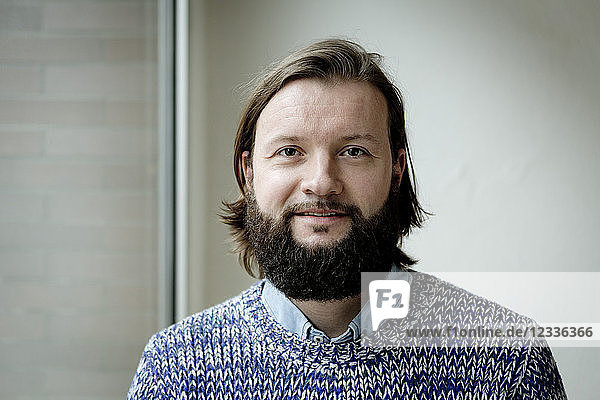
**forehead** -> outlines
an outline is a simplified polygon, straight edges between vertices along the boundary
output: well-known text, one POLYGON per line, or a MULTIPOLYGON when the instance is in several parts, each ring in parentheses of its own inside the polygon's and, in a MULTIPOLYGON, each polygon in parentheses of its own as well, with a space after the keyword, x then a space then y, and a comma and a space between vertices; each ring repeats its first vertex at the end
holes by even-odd
POLYGON ((301 134, 319 137, 325 139, 334 137, 361 134, 382 135, 387 137, 387 123, 388 119, 387 104, 383 95, 380 91, 368 82, 348 81, 329 82, 317 79, 300 79, 287 84, 278 92, 272 98, 262 112, 257 122, 257 140, 267 140, 271 136, 283 133, 301 134))

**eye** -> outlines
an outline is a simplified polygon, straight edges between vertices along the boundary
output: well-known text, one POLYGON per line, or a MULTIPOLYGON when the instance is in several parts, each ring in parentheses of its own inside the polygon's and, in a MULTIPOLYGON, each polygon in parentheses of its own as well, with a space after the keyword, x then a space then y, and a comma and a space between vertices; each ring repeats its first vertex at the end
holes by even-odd
POLYGON ((346 155, 352 158, 357 158, 364 155, 368 155, 369 153, 365 150, 359 147, 351 147, 342 152, 342 155, 346 155))
POLYGON ((282 156, 290 158, 293 157, 300 155, 300 153, 296 148, 290 147, 285 147, 277 152, 277 154, 282 156))

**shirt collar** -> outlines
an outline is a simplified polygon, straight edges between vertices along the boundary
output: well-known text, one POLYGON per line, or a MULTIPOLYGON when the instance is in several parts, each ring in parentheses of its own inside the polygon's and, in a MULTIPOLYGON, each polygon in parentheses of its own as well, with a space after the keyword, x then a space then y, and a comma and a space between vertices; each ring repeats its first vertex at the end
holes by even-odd
MULTIPOLYGON (((284 327, 289 331, 297 335, 302 339, 320 342, 343 343, 354 341, 359 339, 361 334, 361 314, 365 321, 370 321, 370 309, 369 302, 367 302, 349 324, 347 330, 340 335, 334 338, 329 338, 325 333, 313 326, 299 308, 280 291, 267 279, 264 284, 262 292, 261 299, 269 313, 284 327)), ((394 263, 391 268, 391 272, 402 272, 394 263)), ((368 326, 364 326, 367 332, 372 329, 368 326)))

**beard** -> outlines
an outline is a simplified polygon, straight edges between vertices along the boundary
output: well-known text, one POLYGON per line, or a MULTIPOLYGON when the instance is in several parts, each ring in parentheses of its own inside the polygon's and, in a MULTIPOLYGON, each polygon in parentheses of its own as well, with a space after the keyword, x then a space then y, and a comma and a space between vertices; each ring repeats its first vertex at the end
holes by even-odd
MULTIPOLYGON (((398 250, 399 228, 400 223, 398 187, 392 186, 385 204, 372 216, 365 218, 357 206, 327 199, 293 205, 285 209, 280 217, 276 219, 266 216, 260 211, 253 192, 248 192, 244 224, 247 238, 253 249, 256 260, 265 277, 278 289, 288 297, 302 301, 310 300, 323 301, 340 300, 357 296, 361 293, 361 272, 389 272, 398 250), (334 209, 347 214, 352 221, 345 236, 336 242, 325 245, 308 246, 297 241, 292 232, 291 220, 297 212, 307 208, 334 209)), ((313 232, 326 232, 328 227, 324 225, 314 225, 313 232)))

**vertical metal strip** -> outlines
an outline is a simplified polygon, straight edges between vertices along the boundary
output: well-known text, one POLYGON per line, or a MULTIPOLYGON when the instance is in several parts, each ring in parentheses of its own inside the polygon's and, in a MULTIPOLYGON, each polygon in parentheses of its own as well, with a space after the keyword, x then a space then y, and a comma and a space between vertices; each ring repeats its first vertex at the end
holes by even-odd
POLYGON ((157 177, 158 191, 158 227, 157 260, 158 274, 157 279, 158 311, 157 322, 159 330, 174 322, 174 190, 174 56, 174 15, 173 2, 169 0, 158 0, 157 22, 158 30, 157 36, 158 64, 158 90, 157 109, 158 159, 157 177))
POLYGON ((176 212, 175 255, 175 319, 179 320, 185 317, 188 311, 188 261, 189 257, 188 242, 188 200, 189 196, 188 177, 188 84, 189 80, 188 71, 189 50, 188 46, 189 36, 189 5, 188 0, 176 0, 175 35, 175 136, 176 140, 175 147, 175 179, 176 201, 175 208, 176 212))

